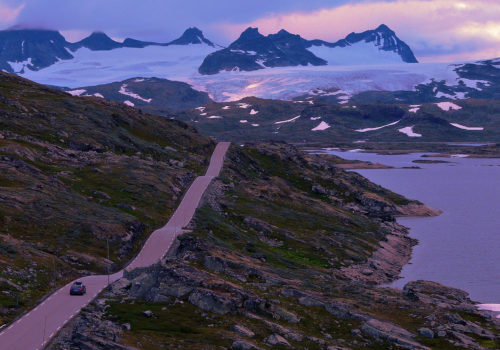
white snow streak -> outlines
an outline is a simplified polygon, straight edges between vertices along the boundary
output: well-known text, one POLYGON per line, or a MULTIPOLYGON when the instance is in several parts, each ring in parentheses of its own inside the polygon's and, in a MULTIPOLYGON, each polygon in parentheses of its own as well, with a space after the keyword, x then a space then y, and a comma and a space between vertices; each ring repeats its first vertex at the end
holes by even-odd
POLYGON ((301 117, 300 116, 300 115, 297 116, 288 120, 278 121, 273 124, 280 124, 292 122, 301 117))
POLYGON ((450 123, 451 125, 460 129, 472 131, 480 131, 484 130, 484 127, 469 127, 456 123, 450 123))
POLYGON ((133 107, 135 106, 134 103, 128 100, 125 100, 123 103, 129 106, 133 107))
POLYGON ((149 103, 153 100, 151 98, 147 99, 144 98, 139 95, 132 92, 126 89, 127 88, 127 84, 123 84, 120 88, 119 93, 125 95, 132 97, 136 99, 141 100, 145 102, 149 103))
POLYGON ((395 125, 401 121, 399 120, 382 126, 372 128, 358 129, 354 131, 361 132, 365 132, 378 130, 389 126, 395 125))

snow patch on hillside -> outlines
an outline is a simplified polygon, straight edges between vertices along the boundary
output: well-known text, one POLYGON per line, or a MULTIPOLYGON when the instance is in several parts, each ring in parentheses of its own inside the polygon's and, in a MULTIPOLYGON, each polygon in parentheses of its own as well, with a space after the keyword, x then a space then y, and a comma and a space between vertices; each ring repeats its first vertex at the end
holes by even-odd
POLYGON ((410 109, 408 111, 412 113, 414 113, 418 112, 419 108, 420 110, 420 105, 410 105, 410 109))
POLYGON ((73 96, 79 96, 86 92, 86 90, 84 89, 77 89, 75 90, 71 90, 66 92, 70 94, 73 96))
POLYGON ((259 113, 260 112, 253 109, 252 108, 249 114, 252 115, 254 115, 259 113))
POLYGON ((139 95, 128 90, 127 89, 128 84, 122 84, 120 88, 119 93, 124 95, 129 96, 136 99, 141 100, 145 102, 149 103, 153 100, 151 98, 147 99, 142 97, 139 95))
POLYGON ((462 81, 467 87, 479 90, 483 90, 477 85, 481 84, 485 86, 490 86, 490 82, 485 80, 474 80, 462 78, 457 78, 457 82, 462 81))
POLYGON ((423 135, 414 132, 413 129, 414 126, 410 126, 406 127, 403 128, 399 129, 398 130, 398 131, 405 134, 409 137, 420 137, 423 135))
POLYGON ((313 131, 320 131, 325 130, 331 127, 329 124, 323 121, 321 121, 317 126, 310 130, 313 131))
POLYGON ((458 110, 462 109, 462 107, 451 102, 440 102, 435 104, 440 108, 445 111, 454 110, 458 110))
POLYGON ((129 106, 134 107, 135 105, 134 103, 128 100, 125 100, 123 103, 129 106))
POLYGON ((28 67, 26 66, 32 65, 32 58, 27 58, 27 59, 23 61, 13 62, 7 61, 7 64, 9 64, 14 72, 16 73, 20 73, 28 71, 31 71, 28 69, 24 69, 28 67))

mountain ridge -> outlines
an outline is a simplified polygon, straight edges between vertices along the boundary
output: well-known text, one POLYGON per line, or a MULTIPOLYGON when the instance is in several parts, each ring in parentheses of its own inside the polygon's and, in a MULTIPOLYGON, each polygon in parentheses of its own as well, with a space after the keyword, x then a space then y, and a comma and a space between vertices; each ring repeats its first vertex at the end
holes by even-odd
POLYGON ((100 31, 95 31, 88 36, 75 43, 68 42, 59 31, 46 29, 9 29, 0 31, 0 70, 12 73, 23 73, 25 69, 36 71, 50 66, 60 60, 69 60, 74 58, 73 53, 82 48, 86 48, 93 51, 108 51, 121 48, 143 48, 147 46, 160 46, 202 44, 215 47, 214 43, 206 38, 201 30, 195 27, 190 27, 178 38, 165 43, 160 43, 127 38, 122 42, 115 41, 105 33, 100 31))
MULTIPOLYGON (((207 56, 199 69, 199 73, 208 75, 218 73, 222 71, 231 71, 236 70, 251 71, 271 67, 296 66, 305 66, 309 65, 317 66, 331 64, 322 55, 327 53, 315 53, 308 49, 323 47, 332 49, 341 48, 348 48, 356 44, 366 43, 381 51, 392 53, 403 62, 410 63, 419 63, 408 45, 397 37, 395 33, 386 24, 382 24, 373 30, 368 30, 361 33, 350 33, 344 38, 332 43, 320 39, 308 40, 297 34, 293 34, 283 29, 274 34, 262 35, 257 28, 250 27, 243 31, 237 40, 232 43, 226 48, 215 52, 207 56)), ((378 51, 368 53, 362 52, 363 58, 367 64, 378 51)))

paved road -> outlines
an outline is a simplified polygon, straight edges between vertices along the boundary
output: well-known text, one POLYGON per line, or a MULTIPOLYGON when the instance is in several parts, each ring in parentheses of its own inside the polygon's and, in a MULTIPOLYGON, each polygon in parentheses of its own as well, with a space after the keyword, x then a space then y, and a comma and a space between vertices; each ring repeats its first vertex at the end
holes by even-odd
MULTIPOLYGON (((83 296, 69 296, 69 289, 73 281, 56 291, 39 305, 0 333, 0 350, 35 350, 42 349, 45 345, 62 326, 92 300, 100 292, 107 286, 108 275, 95 275, 77 279, 84 282, 87 288, 87 294, 83 296)), ((153 232, 136 258, 127 266, 128 270, 137 267, 149 266, 160 260, 170 247, 176 236, 180 234, 183 227, 187 225, 191 220, 204 192, 214 177, 218 176, 223 164, 225 154, 229 146, 228 142, 220 142, 216 147, 212 155, 206 175, 197 177, 184 196, 180 204, 168 222, 165 226, 153 232)), ((110 283, 122 278, 123 270, 110 276, 110 283)))

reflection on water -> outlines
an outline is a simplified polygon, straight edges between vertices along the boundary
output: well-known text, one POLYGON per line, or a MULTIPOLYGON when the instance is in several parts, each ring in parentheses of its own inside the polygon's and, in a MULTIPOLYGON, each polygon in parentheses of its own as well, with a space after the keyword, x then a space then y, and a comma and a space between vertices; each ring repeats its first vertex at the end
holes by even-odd
MULTIPOLYGON (((401 218, 397 221, 410 228, 410 235, 420 241, 414 249, 411 262, 402 269, 402 278, 393 284, 399 288, 410 281, 419 279, 430 280, 465 290, 471 294, 472 299, 486 303, 500 303, 500 159, 451 158, 446 160, 453 163, 427 164, 417 164, 423 169, 394 169, 356 170, 361 174, 374 182, 403 195, 444 211, 441 216, 430 218, 401 218)), ((348 159, 355 159, 381 163, 399 168, 418 165, 411 161, 418 159, 422 154, 392 155, 380 155, 369 153, 353 153, 333 151, 326 152, 348 159)), ((428 159, 444 159, 442 158, 424 158, 428 159)))

